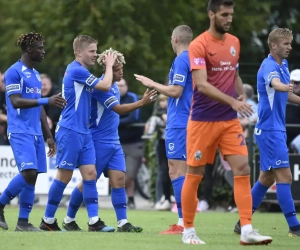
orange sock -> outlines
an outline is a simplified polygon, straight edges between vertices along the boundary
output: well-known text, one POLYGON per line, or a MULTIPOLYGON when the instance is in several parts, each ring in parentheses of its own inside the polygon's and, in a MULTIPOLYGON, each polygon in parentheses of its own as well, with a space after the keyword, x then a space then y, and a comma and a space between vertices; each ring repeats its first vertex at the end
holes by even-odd
POLYGON ((190 174, 186 174, 186 175, 182 190, 181 202, 182 206, 182 211, 184 226, 185 228, 189 228, 194 227, 194 220, 196 212, 197 204, 198 204, 197 193, 198 187, 203 177, 204 176, 190 174))
POLYGON ((234 196, 236 205, 239 213, 241 226, 243 226, 248 224, 252 224, 252 201, 251 190, 250 179, 250 175, 246 176, 235 176, 234 179, 234 196))

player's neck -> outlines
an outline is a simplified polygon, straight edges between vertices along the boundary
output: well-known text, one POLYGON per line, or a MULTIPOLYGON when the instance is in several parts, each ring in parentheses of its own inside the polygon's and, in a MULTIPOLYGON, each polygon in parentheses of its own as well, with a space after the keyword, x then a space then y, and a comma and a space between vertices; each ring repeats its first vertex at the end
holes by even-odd
POLYGON ((226 33, 221 33, 217 31, 212 27, 210 27, 208 31, 212 36, 219 40, 223 40, 225 37, 226 33))
POLYGON ((80 63, 83 67, 88 68, 88 65, 84 65, 86 64, 80 59, 81 58, 75 57, 75 60, 80 63))
POLYGON ((188 46, 184 45, 181 45, 183 46, 178 46, 180 47, 176 48, 176 52, 177 56, 179 55, 184 51, 188 50, 188 46))
POLYGON ((34 67, 34 64, 31 59, 27 56, 23 54, 21 57, 20 61, 26 66, 31 69, 35 68, 34 67))
POLYGON ((280 65, 282 65, 282 62, 284 60, 277 55, 275 54, 277 53, 274 53, 270 52, 270 53, 276 62, 280 65))

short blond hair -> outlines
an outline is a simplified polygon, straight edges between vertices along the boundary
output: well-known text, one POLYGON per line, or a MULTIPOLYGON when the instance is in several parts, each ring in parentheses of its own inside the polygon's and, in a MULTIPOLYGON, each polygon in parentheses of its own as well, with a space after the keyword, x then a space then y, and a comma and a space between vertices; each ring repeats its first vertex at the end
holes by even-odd
POLYGON ((268 45, 270 49, 271 47, 271 43, 277 43, 280 38, 293 38, 293 36, 292 31, 286 28, 278 28, 271 31, 268 37, 268 45))
POLYGON ((166 95, 160 94, 158 96, 158 100, 161 101, 168 100, 168 97, 166 95))
POLYGON ((115 67, 116 66, 120 64, 122 64, 122 65, 126 63, 125 60, 124 55, 118 51, 111 48, 106 50, 97 56, 99 56, 99 59, 98 57, 97 61, 102 68, 105 69, 106 65, 104 63, 106 55, 108 55, 110 53, 116 56, 116 60, 113 66, 115 67))
POLYGON ((90 36, 86 35, 80 35, 76 37, 73 42, 73 47, 74 53, 75 55, 75 52, 79 49, 85 48, 86 47, 93 43, 97 44, 98 42, 97 40, 90 36))

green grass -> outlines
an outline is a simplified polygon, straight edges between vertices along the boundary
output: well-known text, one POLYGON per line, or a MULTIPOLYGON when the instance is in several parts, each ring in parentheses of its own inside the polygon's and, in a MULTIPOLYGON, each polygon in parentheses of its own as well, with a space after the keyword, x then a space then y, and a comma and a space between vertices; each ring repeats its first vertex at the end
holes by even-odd
MULTIPOLYGON (((134 233, 106 233, 72 232, 43 232, 39 233, 21 232, 14 232, 15 227, 18 214, 18 209, 14 207, 6 207, 5 214, 9 229, 8 231, 0 231, 0 249, 3 250, 70 250, 104 250, 108 249, 115 250, 132 250, 136 249, 143 250, 157 250, 162 249, 166 250, 197 249, 208 249, 225 250, 244 249, 245 246, 239 246, 239 236, 233 234, 233 228, 238 217, 236 214, 211 212, 203 213, 198 213, 196 217, 196 229, 199 237, 207 243, 207 245, 182 245, 180 235, 159 235, 158 232, 165 229, 169 224, 173 224, 176 220, 176 214, 169 212, 145 211, 129 211, 128 216, 131 223, 144 227, 144 231, 140 234, 134 233)), ((257 213, 254 217, 254 227, 259 229, 261 233, 269 235, 273 237, 273 241, 271 245, 267 246, 246 246, 247 249, 280 249, 285 250, 300 249, 299 238, 288 238, 287 233, 288 229, 284 217, 281 213, 257 213)), ((99 216, 105 221, 107 225, 116 226, 114 210, 100 210, 99 216)), ((44 208, 35 207, 31 214, 30 221, 36 226, 38 226, 43 215, 44 208)), ((87 231, 87 217, 85 209, 81 208, 78 214, 77 221, 82 228, 87 231)), ((66 212, 66 209, 58 208, 57 216, 60 226, 66 212)))

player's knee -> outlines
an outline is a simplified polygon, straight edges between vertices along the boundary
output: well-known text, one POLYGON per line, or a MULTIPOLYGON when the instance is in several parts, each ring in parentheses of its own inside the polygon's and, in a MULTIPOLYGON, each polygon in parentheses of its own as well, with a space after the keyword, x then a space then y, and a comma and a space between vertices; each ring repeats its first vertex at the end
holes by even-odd
POLYGON ((110 181, 112 188, 121 188, 125 187, 125 181, 126 177, 124 172, 118 171, 109 171, 108 173, 110 180, 110 181))
POLYGON ((259 177, 259 182, 263 185, 267 187, 269 187, 275 182, 275 178, 274 175, 267 173, 268 174, 262 173, 261 173, 259 177))
POLYGON ((275 181, 278 183, 287 183, 291 184, 293 178, 291 173, 290 168, 281 168, 279 169, 273 170, 274 172, 275 177, 275 181))
POLYGON ((36 181, 38 173, 37 174, 37 170, 33 169, 28 169, 30 170, 26 170, 22 171, 22 175, 24 179, 25 179, 28 184, 35 186, 36 181))
POLYGON ((233 165, 235 166, 231 166, 233 172, 235 176, 243 176, 250 175, 250 168, 248 162, 249 161, 240 161, 242 162, 237 162, 233 165))

